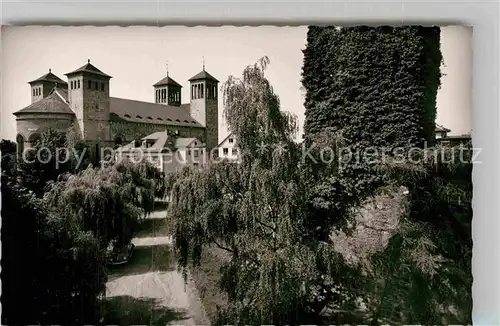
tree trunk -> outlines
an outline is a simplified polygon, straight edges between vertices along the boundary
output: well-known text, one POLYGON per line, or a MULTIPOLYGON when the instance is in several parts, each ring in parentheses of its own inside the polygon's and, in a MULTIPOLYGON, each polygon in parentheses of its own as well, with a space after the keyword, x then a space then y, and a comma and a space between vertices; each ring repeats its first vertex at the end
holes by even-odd
POLYGON ((378 325, 378 319, 380 318, 381 310, 387 292, 388 286, 388 282, 386 281, 384 281, 384 285, 378 304, 377 308, 373 317, 370 323, 372 326, 378 325))

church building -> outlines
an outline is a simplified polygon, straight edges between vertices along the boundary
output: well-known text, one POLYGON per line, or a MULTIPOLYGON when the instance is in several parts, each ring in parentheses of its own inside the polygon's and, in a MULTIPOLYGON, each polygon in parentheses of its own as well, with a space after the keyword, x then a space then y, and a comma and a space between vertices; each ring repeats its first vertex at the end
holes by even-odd
POLYGON ((48 73, 30 82, 31 90, 31 104, 13 114, 16 116, 18 150, 22 152, 26 148, 31 146, 45 129, 51 128, 65 133, 70 128, 75 128, 82 138, 91 143, 99 143, 108 146, 120 146, 160 131, 174 134, 179 138, 195 138, 204 143, 206 150, 209 151, 218 146, 218 80, 203 69, 188 80, 190 89, 190 101, 183 104, 181 96, 181 85, 168 75, 153 85, 154 89, 154 99, 150 102, 129 99, 110 97, 110 82, 112 77, 98 69, 89 61, 79 68, 65 74, 67 81, 62 80, 49 69, 48 73))

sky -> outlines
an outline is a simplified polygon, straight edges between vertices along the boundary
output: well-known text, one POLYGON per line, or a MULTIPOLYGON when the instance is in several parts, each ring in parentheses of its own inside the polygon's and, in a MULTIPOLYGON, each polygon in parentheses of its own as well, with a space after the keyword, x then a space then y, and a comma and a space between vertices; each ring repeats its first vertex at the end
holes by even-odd
MULTIPOLYGON (((223 83, 231 75, 239 77, 246 66, 254 63, 263 56, 269 57, 270 63, 266 75, 280 99, 282 109, 295 113, 298 118, 300 127, 298 137, 301 138, 305 110, 301 80, 303 57, 302 51, 306 45, 307 27, 274 27, 270 26, 256 27, 185 27, 181 26, 157 27, 73 27, 47 26, 11 27, 2 26, 2 63, 0 97, 0 137, 14 140, 16 135, 15 117, 12 113, 23 108, 31 103, 29 82, 51 71, 62 79, 67 81, 65 74, 87 63, 88 58, 99 69, 113 77, 110 82, 110 96, 154 102, 154 91, 152 85, 164 77, 168 67, 169 75, 183 86, 182 94, 183 104, 189 101, 189 78, 201 71, 204 61, 206 70, 223 83)), ((472 30, 468 27, 442 27, 441 48, 444 59, 442 85, 438 93, 437 122, 452 130, 451 134, 462 134, 470 131, 471 121, 472 30)), ((227 127, 222 117, 223 103, 219 99, 219 142, 228 135, 227 127)))

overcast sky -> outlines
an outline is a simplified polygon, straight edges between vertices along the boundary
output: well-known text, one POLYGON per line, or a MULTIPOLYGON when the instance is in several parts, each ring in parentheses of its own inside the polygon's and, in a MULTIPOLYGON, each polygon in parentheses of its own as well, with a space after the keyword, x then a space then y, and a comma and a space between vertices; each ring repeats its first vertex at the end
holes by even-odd
MULTIPOLYGON (((201 71, 204 56, 207 71, 222 82, 230 75, 240 76, 244 67, 267 55, 270 60, 267 76, 281 100, 282 109, 295 113, 299 118, 301 136, 304 117, 304 110, 300 79, 303 57, 301 50, 305 48, 307 27, 82 27, 8 27, 2 26, 2 52, 0 130, 0 137, 14 140, 16 132, 15 118, 12 113, 30 104, 30 88, 27 82, 46 74, 49 69, 63 80, 67 80, 64 74, 84 65, 89 58, 92 64, 111 76, 110 96, 137 100, 154 101, 153 84, 165 76, 168 61, 169 75, 183 86, 182 96, 184 104, 189 101, 189 78, 201 71)), ((461 27, 444 27, 441 36, 444 61, 442 86, 438 94, 438 122, 451 129, 453 134, 462 134, 470 131, 472 44, 472 29, 461 27)), ((222 118, 222 101, 219 101, 219 141, 227 136, 227 127, 222 118)))

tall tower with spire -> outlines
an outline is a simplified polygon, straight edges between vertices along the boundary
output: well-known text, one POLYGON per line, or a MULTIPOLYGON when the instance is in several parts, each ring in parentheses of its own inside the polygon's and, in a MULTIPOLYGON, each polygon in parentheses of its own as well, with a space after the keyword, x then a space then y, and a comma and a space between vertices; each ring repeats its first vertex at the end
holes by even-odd
POLYGON ((168 62, 167 64, 166 77, 159 81, 153 85, 155 92, 155 103, 168 105, 175 106, 181 106, 181 90, 182 86, 170 77, 168 69, 168 62))
POLYGON ((90 58, 87 64, 73 71, 66 74, 68 81, 68 100, 71 108, 75 114, 82 137, 88 141, 97 142, 110 141, 109 121, 110 111, 109 86, 109 82, 112 77, 104 73, 90 63, 90 58))
POLYGON ((202 71, 195 75, 189 79, 190 85, 190 115, 205 127, 205 141, 207 150, 209 151, 218 146, 218 83, 219 81, 205 70, 205 60, 203 59, 202 71))

